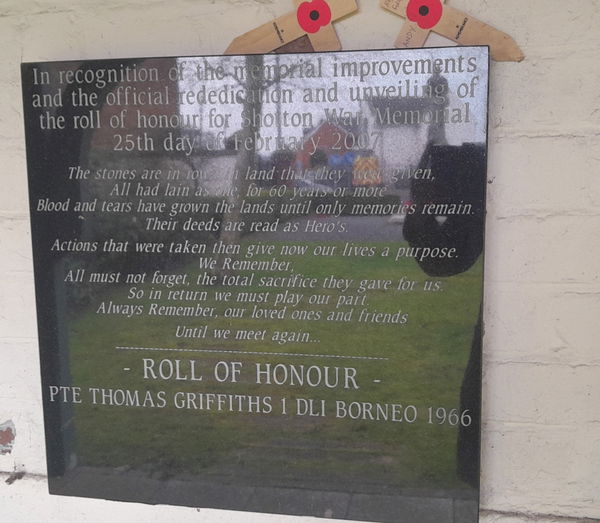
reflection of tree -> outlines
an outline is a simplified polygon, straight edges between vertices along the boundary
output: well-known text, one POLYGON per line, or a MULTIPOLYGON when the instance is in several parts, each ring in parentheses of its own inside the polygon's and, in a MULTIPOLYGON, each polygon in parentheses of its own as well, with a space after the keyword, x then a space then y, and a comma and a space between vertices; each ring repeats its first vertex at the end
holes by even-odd
MULTIPOLYGON (((260 131, 260 124, 258 119, 252 119, 251 124, 242 128, 238 135, 239 143, 243 144, 237 156, 234 169, 237 174, 234 178, 234 186, 229 199, 230 209, 223 217, 220 238, 223 243, 234 244, 240 240, 241 233, 237 227, 225 231, 225 225, 229 223, 238 224, 241 219, 241 203, 247 191, 249 183, 245 178, 244 174, 249 167, 253 167, 256 163, 255 138, 260 131), (252 148, 244 145, 252 143, 252 148)), ((262 102, 259 96, 248 95, 265 87, 264 76, 264 57, 260 55, 248 55, 245 59, 245 65, 248 72, 245 83, 246 95, 243 107, 245 113, 250 114, 253 109, 257 115, 262 112, 262 102)))
MULTIPOLYGON (((226 224, 237 224, 243 219, 240 206, 247 192, 249 184, 244 175, 248 169, 257 167, 256 137, 260 135, 260 118, 252 118, 250 125, 245 126, 236 133, 237 143, 241 145, 235 164, 234 171, 238 175, 233 177, 232 190, 229 198, 230 210, 224 214, 219 240, 228 245, 238 244, 242 234, 238 227, 231 227, 226 231, 226 224)), ((244 67, 246 71, 245 81, 241 82, 239 78, 227 71, 226 76, 236 83, 246 91, 242 108, 242 114, 250 114, 261 115, 263 108, 262 96, 257 95, 261 91, 265 91, 275 85, 279 86, 284 81, 297 69, 298 65, 293 65, 286 69, 287 73, 282 75, 278 56, 277 61, 276 74, 271 78, 266 78, 264 55, 249 55, 244 58, 244 67)), ((207 71, 216 69, 205 58, 204 66, 207 71)), ((222 65, 228 63, 229 57, 224 57, 218 62, 222 65)), ((281 124, 278 117, 278 136, 281 136, 281 124)), ((217 266, 222 268, 221 257, 217 266)), ((278 104, 277 110, 280 117, 280 104, 278 104)), ((229 67, 223 67, 225 71, 229 67)))

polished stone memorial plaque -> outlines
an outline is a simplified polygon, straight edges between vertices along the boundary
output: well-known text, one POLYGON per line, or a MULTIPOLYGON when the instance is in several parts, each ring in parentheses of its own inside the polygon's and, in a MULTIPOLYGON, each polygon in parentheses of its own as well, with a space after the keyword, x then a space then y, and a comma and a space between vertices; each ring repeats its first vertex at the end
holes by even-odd
POLYGON ((481 380, 481 323, 489 49, 482 47, 328 53, 133 59, 22 64, 22 77, 49 486, 51 494, 367 521, 475 523, 478 519, 481 380))

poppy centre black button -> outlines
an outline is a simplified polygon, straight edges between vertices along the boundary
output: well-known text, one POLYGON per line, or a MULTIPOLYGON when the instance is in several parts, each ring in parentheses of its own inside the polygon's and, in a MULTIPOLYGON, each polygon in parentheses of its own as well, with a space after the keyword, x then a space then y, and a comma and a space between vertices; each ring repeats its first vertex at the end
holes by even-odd
POLYGON ((429 8, 426 6, 421 6, 419 9, 419 14, 422 16, 427 16, 429 13, 429 8))
POLYGON ((320 15, 318 11, 316 10, 314 10, 310 12, 310 17, 313 21, 317 21, 319 19, 320 15))

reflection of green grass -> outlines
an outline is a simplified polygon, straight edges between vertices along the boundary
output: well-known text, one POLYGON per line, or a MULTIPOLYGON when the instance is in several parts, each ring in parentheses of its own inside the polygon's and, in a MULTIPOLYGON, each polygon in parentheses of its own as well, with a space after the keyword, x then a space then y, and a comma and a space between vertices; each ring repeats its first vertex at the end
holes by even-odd
MULTIPOLYGON (((467 360, 481 297, 481 263, 466 273, 445 280, 443 293, 381 291, 369 293, 367 308, 385 312, 407 311, 411 318, 406 326, 349 322, 299 322, 290 320, 268 323, 247 319, 229 321, 222 316, 229 303, 215 303, 210 288, 208 305, 216 305, 219 317, 211 321, 208 329, 224 327, 297 331, 309 331, 317 343, 279 345, 272 342, 252 342, 175 339, 175 325, 204 326, 204 319, 147 317, 129 319, 95 314, 93 309, 83 313, 72 323, 70 344, 73 381, 77 386, 115 388, 166 393, 169 398, 175 391, 258 395, 274 397, 275 413, 260 415, 233 414, 166 408, 112 408, 84 404, 76 409, 79 456, 83 463, 102 466, 135 466, 167 475, 185 473, 237 477, 258 476, 280 483, 289 478, 310 483, 320 479, 334 487, 349 482, 384 484, 400 487, 456 487, 455 471, 456 427, 427 425, 427 407, 459 408, 459 388, 467 360), (358 370, 359 391, 263 386, 251 382, 255 362, 354 367, 358 370), (420 419, 414 424, 334 419, 334 400, 411 404, 418 407, 420 419), (142 357, 196 359, 205 379, 202 383, 142 380, 142 357), (374 361, 166 352, 135 352, 115 351, 116 346, 242 350, 253 351, 385 357, 390 361, 374 361), (331 408, 327 417, 280 416, 277 406, 281 397, 325 399, 331 408), (219 360, 243 362, 245 372, 239 384, 216 384, 209 369, 219 360)), ((394 262, 392 258, 345 258, 338 256, 325 258, 308 255, 294 260, 297 272, 320 279, 331 274, 355 279, 399 279, 403 276, 420 282, 421 286, 427 278, 413 261, 394 262)), ((126 289, 120 287, 103 298, 127 304, 126 289)), ((331 295, 333 303, 323 311, 335 310, 336 291, 320 291, 331 295)), ((307 292, 298 308, 309 309, 307 292)), ((189 267, 193 282, 198 270, 189 267)))

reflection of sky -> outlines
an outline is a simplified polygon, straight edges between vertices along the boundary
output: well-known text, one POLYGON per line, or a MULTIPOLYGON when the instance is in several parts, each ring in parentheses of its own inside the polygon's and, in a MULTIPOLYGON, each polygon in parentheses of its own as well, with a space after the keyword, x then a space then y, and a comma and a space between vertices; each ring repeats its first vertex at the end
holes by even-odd
MULTIPOLYGON (((282 104, 281 111, 296 112, 311 112, 316 126, 324 117, 324 108, 341 108, 346 111, 355 112, 361 110, 360 103, 350 101, 347 89, 351 87, 403 85, 406 79, 419 86, 425 86, 430 74, 396 75, 392 72, 386 76, 368 76, 363 83, 359 78, 333 77, 334 62, 372 62, 389 60, 454 59, 458 62, 459 56, 463 56, 466 65, 469 57, 477 57, 477 71, 473 73, 453 73, 443 74, 449 85, 449 108, 463 107, 465 101, 470 103, 471 123, 445 125, 448 143, 456 145, 466 142, 485 142, 487 121, 488 61, 486 47, 472 48, 453 47, 429 49, 345 52, 337 53, 319 53, 303 55, 268 55, 264 57, 265 65, 275 65, 279 59, 279 65, 296 66, 301 60, 315 62, 321 57, 323 65, 323 78, 288 78, 271 85, 271 89, 291 89, 294 93, 294 105, 282 104), (304 88, 331 88, 336 80, 339 86, 339 102, 307 103, 302 102, 304 88), (474 97, 459 99, 456 93, 461 84, 466 83, 470 86, 473 76, 480 76, 474 97)), ((214 67, 221 65, 229 72, 233 72, 235 66, 244 65, 244 57, 217 57, 199 58, 192 57, 177 59, 180 64, 184 62, 184 79, 180 84, 180 89, 195 91, 203 84, 194 75, 197 66, 204 68, 204 60, 214 67)), ((229 126, 225 130, 227 137, 241 128, 242 104, 212 105, 201 106, 196 104, 180 106, 181 114, 201 114, 203 130, 214 134, 223 129, 209 128, 209 113, 211 108, 232 114, 229 126)), ((221 88, 225 85, 239 89, 240 85, 232 78, 228 76, 221 80, 204 81, 207 91, 221 88)), ((302 128, 283 127, 282 132, 283 137, 302 137, 302 128)), ((262 113, 277 113, 277 103, 264 103, 262 113)), ((277 126, 261 129, 262 136, 277 136, 277 126)))

